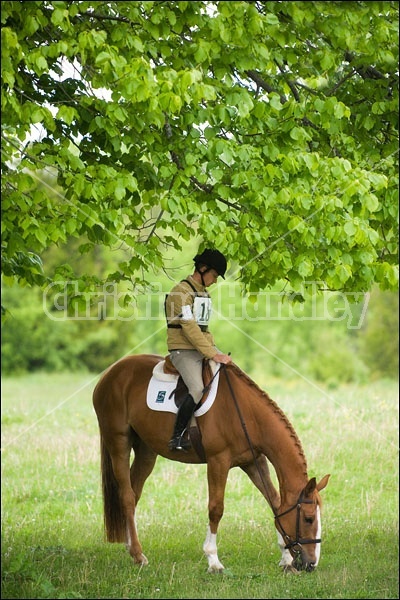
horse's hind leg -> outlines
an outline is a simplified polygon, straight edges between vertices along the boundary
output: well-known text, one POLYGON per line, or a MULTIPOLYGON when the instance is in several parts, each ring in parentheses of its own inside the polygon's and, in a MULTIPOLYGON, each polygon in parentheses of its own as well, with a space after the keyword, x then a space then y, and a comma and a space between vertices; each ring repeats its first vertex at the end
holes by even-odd
MULTIPOLYGON (((134 453, 134 459, 130 469, 130 483, 135 499, 135 510, 140 499, 145 482, 153 470, 156 460, 158 455, 152 450, 139 438, 135 437, 133 445, 134 453)), ((134 514, 133 516, 133 522, 127 520, 127 548, 134 561, 143 564, 148 564, 147 558, 143 555, 140 543, 138 538, 134 514), (137 561, 138 557, 143 559, 137 561)))
POLYGON ((124 432, 103 439, 111 461, 113 474, 118 490, 118 504, 110 500, 111 494, 112 481, 110 477, 103 482, 103 492, 109 507, 104 511, 115 527, 114 531, 110 534, 111 525, 108 525, 109 541, 122 541, 120 529, 122 524, 118 515, 120 514, 125 523, 125 539, 128 550, 134 562, 141 565, 149 564, 143 552, 137 533, 135 521, 135 511, 137 502, 140 497, 144 482, 154 466, 157 455, 151 453, 147 456, 144 452, 141 445, 137 444, 135 459, 131 476, 130 457, 133 443, 132 438, 132 430, 124 432), (134 485, 130 482, 134 479, 134 485))

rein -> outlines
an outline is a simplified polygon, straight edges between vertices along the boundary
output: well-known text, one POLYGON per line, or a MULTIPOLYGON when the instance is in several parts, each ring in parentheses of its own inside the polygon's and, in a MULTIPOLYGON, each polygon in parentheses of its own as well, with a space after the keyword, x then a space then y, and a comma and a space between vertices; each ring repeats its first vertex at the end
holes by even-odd
POLYGON ((256 459, 257 459, 245 422, 242 415, 230 380, 227 371, 225 364, 221 364, 220 369, 223 368, 228 386, 232 397, 245 435, 252 453, 254 462, 256 466, 267 497, 274 514, 274 518, 277 523, 286 542, 285 549, 291 549, 297 555, 301 554, 301 546, 306 544, 321 543, 321 539, 300 538, 300 514, 301 504, 313 504, 312 500, 304 499, 302 490, 296 503, 284 512, 278 514, 274 507, 270 497, 268 491, 264 478, 256 459), (294 540, 286 533, 279 519, 283 516, 296 509, 297 510, 296 519, 296 539, 294 540))

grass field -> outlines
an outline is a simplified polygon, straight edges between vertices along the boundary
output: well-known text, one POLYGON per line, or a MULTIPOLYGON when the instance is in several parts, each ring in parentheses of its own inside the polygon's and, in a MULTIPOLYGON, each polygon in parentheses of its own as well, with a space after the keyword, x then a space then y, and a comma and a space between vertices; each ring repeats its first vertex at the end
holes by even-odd
POLYGON ((103 533, 97 421, 91 403, 91 394, 97 378, 89 375, 37 375, 2 379, 2 598, 152 598, 398 598, 398 382, 380 381, 365 387, 345 386, 330 390, 302 380, 287 383, 256 380, 285 411, 301 439, 307 458, 310 475, 319 479, 331 472, 331 480, 324 492, 321 564, 313 574, 284 575, 278 566, 280 556, 271 511, 262 496, 238 468, 230 472, 226 493, 225 513, 220 526, 218 540, 219 558, 226 568, 224 574, 209 575, 202 549, 207 523, 207 498, 206 467, 180 464, 160 458, 145 488, 137 516, 139 534, 150 565, 144 568, 134 567, 123 545, 105 543, 103 533))

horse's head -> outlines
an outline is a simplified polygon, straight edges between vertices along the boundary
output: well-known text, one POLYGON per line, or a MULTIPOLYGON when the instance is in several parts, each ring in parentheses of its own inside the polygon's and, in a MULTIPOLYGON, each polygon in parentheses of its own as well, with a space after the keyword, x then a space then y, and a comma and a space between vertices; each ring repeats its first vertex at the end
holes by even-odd
POLYGON ((296 502, 288 506, 281 505, 275 517, 275 523, 278 533, 279 544, 282 552, 282 559, 280 565, 287 569, 313 571, 317 566, 320 558, 321 540, 321 529, 320 500, 319 491, 326 487, 330 475, 326 475, 317 485, 315 477, 310 479, 305 487, 301 491, 296 502))

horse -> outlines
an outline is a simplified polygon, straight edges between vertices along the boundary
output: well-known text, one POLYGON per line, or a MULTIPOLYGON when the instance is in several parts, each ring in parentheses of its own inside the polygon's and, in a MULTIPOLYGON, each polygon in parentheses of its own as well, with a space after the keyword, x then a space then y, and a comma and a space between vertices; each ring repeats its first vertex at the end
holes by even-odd
POLYGON ((97 417, 100 436, 100 454, 105 537, 108 542, 124 543, 135 564, 143 566, 148 564, 137 533, 135 513, 146 479, 150 476, 159 455, 173 461, 195 464, 207 464, 208 496, 208 524, 203 550, 208 562, 208 573, 223 572, 225 568, 218 558, 217 543, 217 530, 224 511, 224 495, 229 469, 240 466, 264 497, 272 510, 281 556, 279 564, 285 572, 313 571, 319 564, 321 543, 321 498, 319 492, 327 486, 330 475, 326 475, 317 483, 315 477, 308 478, 306 458, 300 441, 288 418, 275 402, 245 373, 233 362, 228 365, 220 365, 218 386, 214 402, 209 409, 196 419, 204 453, 198 453, 193 447, 185 452, 168 449, 168 443, 174 426, 175 414, 151 410, 146 401, 146 394, 154 369, 163 360, 162 356, 151 354, 128 355, 113 364, 104 371, 93 391, 93 404, 97 417), (269 461, 275 470, 279 491, 274 485, 270 475, 269 461), (130 467, 132 449, 135 456, 130 467))

